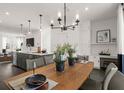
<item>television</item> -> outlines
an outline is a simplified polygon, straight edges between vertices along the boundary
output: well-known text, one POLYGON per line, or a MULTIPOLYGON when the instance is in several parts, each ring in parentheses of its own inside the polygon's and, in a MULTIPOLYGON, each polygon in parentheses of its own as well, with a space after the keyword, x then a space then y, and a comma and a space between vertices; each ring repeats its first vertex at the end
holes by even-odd
POLYGON ((6 49, 2 49, 2 53, 5 54, 6 54, 6 49))
POLYGON ((27 38, 26 41, 26 46, 32 46, 33 48, 34 44, 34 38, 27 38))

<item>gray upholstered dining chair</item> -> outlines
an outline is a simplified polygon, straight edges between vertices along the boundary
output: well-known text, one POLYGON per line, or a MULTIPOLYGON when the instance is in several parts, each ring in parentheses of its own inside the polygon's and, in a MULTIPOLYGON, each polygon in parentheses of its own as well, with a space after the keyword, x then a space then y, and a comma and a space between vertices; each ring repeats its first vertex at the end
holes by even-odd
POLYGON ((105 76, 109 70, 113 67, 117 67, 114 63, 110 63, 107 67, 105 71, 104 71, 101 69, 96 69, 98 70, 95 69, 91 72, 90 77, 92 79, 96 81, 98 81, 102 82, 103 81, 105 76))
POLYGON ((33 69, 34 65, 34 62, 36 62, 36 67, 40 67, 45 65, 44 60, 42 55, 41 57, 33 59, 26 59, 26 70, 30 70, 33 69))
POLYGON ((44 59, 46 65, 54 62, 53 59, 53 54, 48 54, 50 55, 46 55, 45 54, 44 59))
POLYGON ((112 78, 117 71, 118 69, 116 65, 112 63, 110 63, 107 68, 105 72, 104 80, 101 82, 96 81, 89 78, 87 81, 86 79, 86 82, 78 89, 83 90, 107 90, 108 88, 109 83, 112 78))
POLYGON ((124 74, 121 72, 119 71, 118 70, 112 78, 108 86, 108 90, 124 90, 124 74))

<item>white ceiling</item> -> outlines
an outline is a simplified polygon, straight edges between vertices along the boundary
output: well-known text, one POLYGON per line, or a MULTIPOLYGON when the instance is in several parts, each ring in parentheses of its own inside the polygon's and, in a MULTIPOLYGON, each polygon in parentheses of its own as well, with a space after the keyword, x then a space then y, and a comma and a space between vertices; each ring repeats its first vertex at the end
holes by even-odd
MULTIPOLYGON (((43 16, 43 25, 50 25, 50 21, 52 18, 55 22, 57 19, 57 12, 60 11, 63 13, 63 3, 18 3, 20 4, 16 3, 12 4, 13 3, 0 3, 0 20, 2 20, 2 23, 0 23, 0 27, 1 29, 8 28, 12 30, 13 30, 13 28, 17 30, 15 31, 19 31, 20 30, 20 26, 21 22, 26 30, 28 28, 28 24, 27 20, 31 19, 31 29, 34 30, 38 30, 39 28, 39 16, 37 15, 42 14, 43 16), (10 13, 10 15, 6 15, 4 14, 6 11, 10 13)), ((70 25, 74 19, 76 14, 78 13, 80 16, 80 21, 87 20, 87 19, 91 20, 95 20, 104 19, 116 16, 117 8, 118 3, 68 3, 67 6, 67 20, 70 25), (90 9, 87 11, 85 11, 84 7, 88 7, 90 9)))

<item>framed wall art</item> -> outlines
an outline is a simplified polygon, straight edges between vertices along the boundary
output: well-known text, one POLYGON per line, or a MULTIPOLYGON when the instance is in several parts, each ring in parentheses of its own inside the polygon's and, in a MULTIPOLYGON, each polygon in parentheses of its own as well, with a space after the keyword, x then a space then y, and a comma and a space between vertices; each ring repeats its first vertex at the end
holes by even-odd
POLYGON ((97 31, 96 38, 96 42, 99 43, 109 43, 110 41, 110 29, 105 29, 107 30, 101 30, 97 31))

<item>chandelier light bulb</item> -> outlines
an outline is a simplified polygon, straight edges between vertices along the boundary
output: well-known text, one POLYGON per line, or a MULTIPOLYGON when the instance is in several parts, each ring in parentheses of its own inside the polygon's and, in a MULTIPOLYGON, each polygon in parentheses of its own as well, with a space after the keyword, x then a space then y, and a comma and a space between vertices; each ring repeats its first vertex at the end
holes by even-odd
POLYGON ((51 20, 51 24, 55 23, 53 22, 55 21, 51 20))
POLYGON ((31 32, 28 32, 28 34, 31 34, 31 32))
POLYGON ((76 19, 80 20, 79 19, 79 14, 76 14, 76 19))
POLYGON ((60 27, 63 27, 63 25, 60 25, 60 27))
POLYGON ((58 17, 61 18, 61 12, 58 12, 58 17))
POLYGON ((74 21, 72 24, 73 25, 75 25, 74 21))
POLYGON ((42 31, 42 29, 39 30, 42 31))

